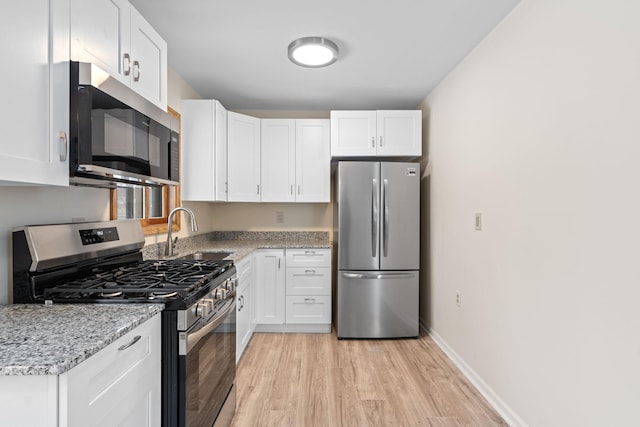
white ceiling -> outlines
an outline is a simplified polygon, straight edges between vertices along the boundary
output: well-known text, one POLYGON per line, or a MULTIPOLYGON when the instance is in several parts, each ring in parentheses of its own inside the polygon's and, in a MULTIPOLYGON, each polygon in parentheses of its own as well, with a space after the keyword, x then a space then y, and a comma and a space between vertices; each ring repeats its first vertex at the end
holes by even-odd
POLYGON ((219 99, 228 109, 327 110, 336 109, 413 109, 448 74, 520 0, 325 0, 321 2, 298 0, 131 0, 133 4, 168 42, 168 65, 177 72, 203 97, 219 99), (329 67, 316 69, 299 67, 290 62, 287 55, 287 47, 292 40, 305 36, 319 36, 331 39, 340 47, 340 60, 329 67))

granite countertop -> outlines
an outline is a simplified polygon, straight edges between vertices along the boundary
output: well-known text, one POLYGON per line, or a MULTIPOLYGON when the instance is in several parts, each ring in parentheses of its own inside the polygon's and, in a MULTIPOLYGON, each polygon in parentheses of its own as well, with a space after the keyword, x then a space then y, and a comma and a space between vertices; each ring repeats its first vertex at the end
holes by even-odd
POLYGON ((6 306, 0 306, 0 375, 59 375, 71 369, 139 325, 162 311, 163 304, 55 304, 50 306, 39 304, 17 304, 6 306))
MULTIPOLYGON (((327 233, 305 232, 217 232, 206 234, 198 235, 179 240, 174 247, 174 259, 197 252, 228 252, 232 253, 227 258, 237 262, 258 249, 292 249, 305 248, 328 249, 332 248, 332 242, 325 238, 321 238, 327 233)), ((163 258, 164 243, 147 246, 143 249, 144 259, 158 259, 163 258)))

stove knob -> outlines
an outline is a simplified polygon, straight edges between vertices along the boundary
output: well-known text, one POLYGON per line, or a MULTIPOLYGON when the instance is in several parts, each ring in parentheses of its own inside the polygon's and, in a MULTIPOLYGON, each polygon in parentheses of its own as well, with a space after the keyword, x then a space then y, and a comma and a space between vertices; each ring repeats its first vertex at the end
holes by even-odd
POLYGON ((236 288, 236 281, 233 279, 228 279, 224 282, 223 287, 230 292, 233 292, 236 288))
POLYGON ((198 303, 196 307, 196 315, 200 317, 206 317, 209 313, 209 305, 206 303, 198 303))
POLYGON ((214 290, 215 298, 219 300, 223 300, 227 298, 227 289, 221 288, 217 288, 214 290))

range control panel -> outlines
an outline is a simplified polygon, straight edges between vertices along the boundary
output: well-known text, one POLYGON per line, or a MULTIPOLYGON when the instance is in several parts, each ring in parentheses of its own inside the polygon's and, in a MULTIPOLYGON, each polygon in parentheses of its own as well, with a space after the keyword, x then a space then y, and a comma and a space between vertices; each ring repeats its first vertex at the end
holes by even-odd
POLYGON ((91 229, 79 230, 81 240, 83 245, 88 245, 119 240, 118 232, 116 227, 109 227, 107 228, 91 229))

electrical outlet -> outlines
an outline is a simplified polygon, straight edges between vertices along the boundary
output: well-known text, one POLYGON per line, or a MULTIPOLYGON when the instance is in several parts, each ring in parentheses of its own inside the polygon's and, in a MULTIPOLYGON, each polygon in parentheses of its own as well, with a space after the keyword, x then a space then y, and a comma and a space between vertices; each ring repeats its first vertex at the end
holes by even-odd
POLYGON ((456 305, 459 307, 461 307, 461 294, 459 290, 456 290, 456 305))
POLYGON ((284 223, 284 212, 282 211, 276 211, 276 223, 277 223, 281 224, 284 223))
POLYGON ((475 212, 475 230, 480 231, 482 230, 482 213, 477 212, 476 214, 475 212))

